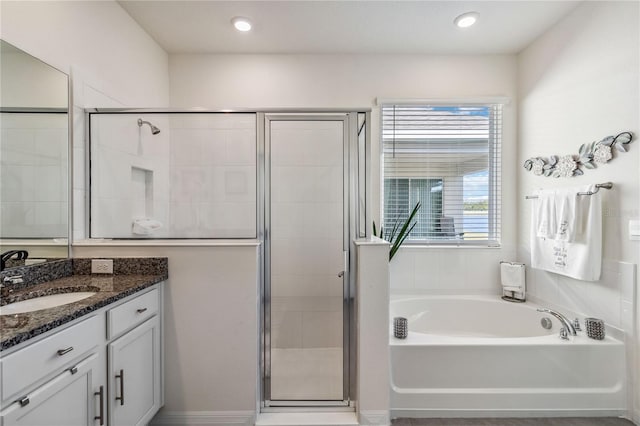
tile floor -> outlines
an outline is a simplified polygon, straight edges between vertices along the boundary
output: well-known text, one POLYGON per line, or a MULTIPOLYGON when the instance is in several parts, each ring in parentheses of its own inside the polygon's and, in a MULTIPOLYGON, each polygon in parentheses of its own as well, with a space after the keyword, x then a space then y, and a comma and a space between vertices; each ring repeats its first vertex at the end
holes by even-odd
POLYGON ((464 419, 407 419, 409 418, 396 419, 392 421, 392 426, 633 426, 633 423, 628 420, 619 418, 603 417, 592 417, 590 418, 494 418, 464 419))
POLYGON ((342 348, 272 348, 271 355, 271 400, 342 400, 343 394, 343 353, 342 348))

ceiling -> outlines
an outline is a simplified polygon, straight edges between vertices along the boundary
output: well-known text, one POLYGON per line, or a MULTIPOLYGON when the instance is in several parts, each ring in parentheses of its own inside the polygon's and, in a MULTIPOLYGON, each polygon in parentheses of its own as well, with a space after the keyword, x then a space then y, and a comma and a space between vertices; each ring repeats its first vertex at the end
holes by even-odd
POLYGON ((519 52, 576 6, 580 1, 553 0, 549 1, 382 1, 371 0, 349 1, 192 1, 120 0, 119 4, 169 53, 346 53, 387 54, 391 53, 466 54, 511 54, 519 52), (467 29, 454 27, 453 21, 456 16, 473 10, 480 14, 477 24, 467 29), (229 21, 235 16, 245 16, 251 19, 254 29, 246 34, 236 31, 229 21))

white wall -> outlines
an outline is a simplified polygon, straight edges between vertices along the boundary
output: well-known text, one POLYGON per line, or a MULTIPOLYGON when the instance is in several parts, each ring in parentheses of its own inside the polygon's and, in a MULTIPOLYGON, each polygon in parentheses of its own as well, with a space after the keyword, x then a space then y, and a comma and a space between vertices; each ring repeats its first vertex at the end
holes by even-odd
MULTIPOLYGON (((504 108, 503 176, 515 175, 516 65, 514 56, 440 56, 418 55, 170 55, 170 89, 172 105, 177 107, 242 108, 372 108, 372 195, 373 217, 379 223, 379 199, 380 169, 379 111, 375 103, 376 98, 455 98, 494 96, 508 96, 513 101, 504 108)), ((505 178, 503 185, 502 233, 503 244, 501 249, 402 248, 391 265, 391 281, 393 290, 410 292, 455 290, 495 293, 499 291, 498 261, 515 259, 515 181, 505 178), (457 266, 463 263, 471 266, 471 274, 457 266)))
POLYGON ((85 211, 86 189, 84 168, 85 158, 83 108, 88 107, 160 107, 169 105, 168 79, 168 55, 115 1, 0 1, 0 37, 17 47, 70 75, 72 83, 73 156, 73 233, 76 238, 85 238, 85 211))
POLYGON ((165 291, 165 406, 154 421, 171 425, 172 413, 179 412, 180 422, 184 422, 186 413, 197 411, 215 424, 224 415, 246 423, 255 415, 258 378, 258 315, 259 297, 258 274, 258 244, 248 240, 244 243, 218 243, 214 246, 153 246, 136 247, 129 241, 120 246, 74 246, 74 257, 105 257, 164 256, 169 258, 169 279, 165 291))
POLYGON ((75 68, 80 69, 86 77, 86 82, 94 86, 101 85, 103 92, 129 106, 159 106, 168 104, 168 88, 167 54, 114 0, 102 1, 36 1, 32 2, 16 1, 4 1, 0 2, 1 19, 1 38, 68 74, 75 68))
MULTIPOLYGON (((600 281, 593 283, 579 281, 541 271, 531 270, 527 278, 531 295, 569 311, 589 316, 600 316, 610 324, 625 329, 627 339, 633 346, 633 312, 638 306, 634 263, 639 263, 640 245, 637 241, 630 241, 627 234, 628 220, 640 217, 640 141, 631 142, 628 153, 617 153, 612 161, 593 170, 586 170, 584 176, 568 179, 543 178, 526 171, 521 166, 528 157, 556 154, 577 154, 579 145, 624 131, 632 131, 637 138, 640 134, 640 102, 639 89, 640 61, 639 6, 637 2, 585 2, 521 53, 518 58, 519 135, 518 158, 518 253, 520 260, 527 263, 530 258, 528 229, 531 202, 524 200, 524 196, 541 187, 548 188, 610 181, 614 183, 613 191, 603 191, 603 259, 603 274, 600 281)), ((629 354, 631 367, 640 365, 640 350, 629 354)), ((636 392, 636 410, 640 403, 640 392, 636 392)))

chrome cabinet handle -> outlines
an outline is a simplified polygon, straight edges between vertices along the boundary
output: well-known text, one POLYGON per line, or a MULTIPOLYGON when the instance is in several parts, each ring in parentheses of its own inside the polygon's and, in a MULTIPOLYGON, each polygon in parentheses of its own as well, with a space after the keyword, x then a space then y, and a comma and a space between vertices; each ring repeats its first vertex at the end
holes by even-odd
POLYGON ((19 403, 21 407, 24 407, 30 403, 30 400, 28 396, 25 396, 15 401, 19 403))
POLYGON ((146 309, 148 308, 139 308, 141 309, 137 309, 136 312, 139 314, 143 313, 148 310, 146 309))
POLYGON ((99 414, 98 416, 94 416, 94 420, 100 420, 99 425, 104 425, 104 387, 102 386, 101 385, 98 392, 94 392, 94 396, 99 396, 99 414))
POLYGON ((62 356, 70 352, 74 349, 73 347, 69 347, 67 348, 58 350, 57 352, 58 356, 62 356))
POLYGON ((120 397, 116 396, 115 399, 116 401, 120 401, 120 405, 123 406, 124 404, 124 373, 123 369, 121 369, 119 374, 114 377, 117 377, 115 378, 120 380, 120 387, 119 385, 120 391, 120 397))

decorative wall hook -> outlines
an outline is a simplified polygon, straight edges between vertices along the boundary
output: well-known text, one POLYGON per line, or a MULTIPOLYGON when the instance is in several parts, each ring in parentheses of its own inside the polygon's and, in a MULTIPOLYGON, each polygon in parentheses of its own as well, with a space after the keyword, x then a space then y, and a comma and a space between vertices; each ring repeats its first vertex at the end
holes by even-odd
POLYGON ((585 174, 582 168, 589 169, 595 169, 598 164, 604 164, 610 161, 613 157, 613 151, 614 149, 620 152, 627 152, 627 146, 633 139, 633 134, 630 132, 622 132, 615 136, 609 136, 599 141, 590 143, 586 143, 580 146, 578 155, 567 155, 561 156, 553 155, 548 158, 537 157, 533 157, 526 160, 523 165, 526 170, 531 171, 536 175, 550 177, 566 177, 579 176, 585 174))

